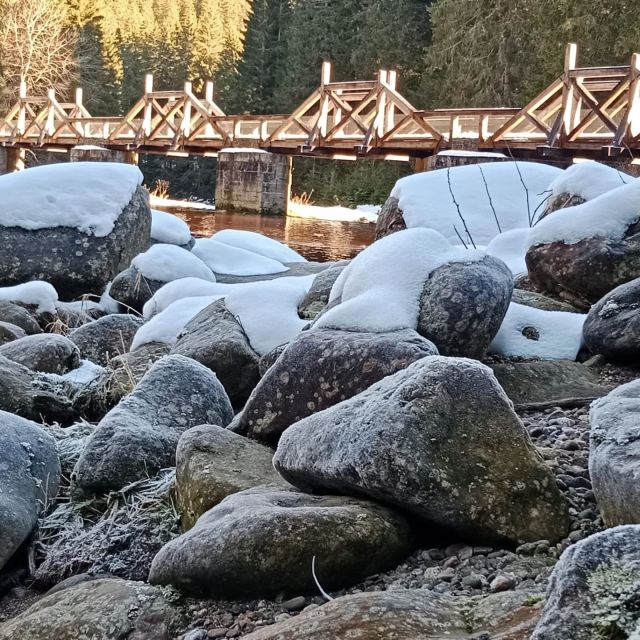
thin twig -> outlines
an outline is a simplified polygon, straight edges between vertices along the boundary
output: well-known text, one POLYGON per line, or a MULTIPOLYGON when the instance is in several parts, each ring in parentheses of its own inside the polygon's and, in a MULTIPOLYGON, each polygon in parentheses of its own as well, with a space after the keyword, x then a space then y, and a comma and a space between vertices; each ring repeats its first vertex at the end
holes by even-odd
POLYGON ((524 180, 518 164, 513 155, 509 146, 506 147, 510 156, 515 165, 517 171, 521 182, 525 191, 526 197, 527 209, 527 213, 528 217, 529 227, 533 227, 533 220, 531 215, 531 211, 529 197, 529 191, 524 180))
POLYGON ((484 172, 483 171, 481 163, 479 163, 476 165, 480 171, 490 205, 500 234, 502 232, 501 226, 490 194, 490 193, 484 172))
MULTIPOLYGON (((477 248, 468 228, 465 220, 461 212, 459 204, 457 201, 453 192, 450 177, 450 167, 447 167, 447 178, 448 186, 453 202, 456 207, 459 216, 463 224, 466 234, 474 249, 477 248)), ((456 232, 460 239, 460 234, 456 231, 456 232)), ((467 248, 465 243, 463 241, 463 245, 467 248)), ((455 230, 455 224, 454 227, 455 230)))

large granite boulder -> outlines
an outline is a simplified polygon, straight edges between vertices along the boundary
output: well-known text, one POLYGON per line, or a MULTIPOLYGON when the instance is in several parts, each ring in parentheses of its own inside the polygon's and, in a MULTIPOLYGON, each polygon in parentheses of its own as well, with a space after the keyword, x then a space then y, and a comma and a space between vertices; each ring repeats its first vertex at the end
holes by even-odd
POLYGON ((362 495, 403 509, 432 525, 438 525, 469 539, 527 541, 562 539, 568 529, 567 505, 551 473, 535 449, 513 407, 489 368, 473 360, 433 356, 424 358, 395 374, 387 377, 355 397, 306 418, 289 427, 282 436, 274 459, 275 468, 290 482, 301 489, 362 495))
POLYGON ((151 214, 146 190, 141 186, 142 174, 134 166, 103 163, 98 167, 93 163, 64 164, 39 167, 0 178, 0 199, 3 203, 3 212, 0 216, 0 284, 4 286, 35 280, 45 280, 54 286, 63 300, 75 299, 86 293, 100 294, 117 273, 126 268, 133 257, 147 248, 150 242, 151 214), (112 219, 112 225, 105 224, 112 219))
POLYGON ((16 640, 20 638, 36 640, 170 640, 182 624, 182 616, 163 590, 141 582, 132 582, 116 579, 97 579, 85 581, 47 595, 19 615, 0 626, 0 640, 16 640))
POLYGON ((447 264, 433 271, 425 283, 420 303, 417 331, 435 344, 442 355, 482 358, 498 331, 509 306, 513 289, 513 277, 508 267, 500 260, 490 255, 477 262, 447 264))
POLYGON ((324 271, 316 275, 310 288, 305 297, 298 307, 298 312, 301 318, 312 320, 328 305, 329 298, 333 285, 348 263, 348 261, 343 261, 333 265, 324 271))
POLYGON ((98 493, 120 488, 133 481, 147 477, 166 467, 175 465, 176 448, 180 435, 189 428, 201 424, 217 424, 224 427, 230 422, 233 414, 229 400, 220 382, 205 366, 183 356, 169 355, 155 363, 134 390, 106 415, 88 439, 73 473, 76 490, 89 493, 98 493))
POLYGON ((234 406, 241 408, 246 401, 259 380, 259 356, 253 349, 243 328, 236 318, 227 309, 223 300, 219 300, 206 307, 191 320, 187 324, 170 352, 189 357, 203 364, 216 374, 227 392, 234 406))
POLYGON ((640 277, 619 286, 605 296, 596 304, 592 307, 587 316, 583 329, 584 340, 587 347, 591 352, 604 355, 608 360, 633 363, 640 359, 640 277))
POLYGON ((81 357, 103 366, 107 365, 111 359, 129 352, 130 347, 136 332, 143 324, 142 320, 132 315, 124 314, 111 314, 99 319, 88 323, 76 329, 69 334, 69 339, 79 348, 81 357))
POLYGON ((0 345, 2 345, 19 339, 27 335, 24 330, 20 327, 16 325, 6 322, 0 321, 0 345))
POLYGON ((541 618, 532 636, 532 640, 593 640, 601 638, 634 638, 640 621, 640 610, 638 606, 638 595, 640 591, 640 526, 628 525, 605 530, 589 537, 568 548, 561 557, 552 573, 541 618))
POLYGON ((600 511, 606 524, 612 526, 619 524, 640 524, 640 378, 614 389, 610 394, 594 403, 591 408, 590 417, 591 430, 590 435, 589 469, 593 488, 600 511))
POLYGON ((176 486, 178 509, 180 513, 182 525, 185 530, 193 527, 199 517, 230 495, 257 486, 267 484, 289 486, 272 466, 273 451, 267 447, 216 425, 202 425, 194 427, 183 433, 179 441, 176 456, 176 486))
POLYGON ((406 225, 402 211, 399 206, 399 199, 391 195, 386 201, 380 211, 376 224, 375 235, 375 239, 378 240, 393 233, 406 229, 406 225))
POLYGON ((303 332, 290 343, 273 365, 268 369, 251 395, 242 413, 236 416, 231 428, 235 431, 269 443, 276 443, 283 431, 298 420, 336 404, 359 393, 386 376, 404 368, 414 361, 438 353, 433 344, 412 330, 384 333, 361 333, 329 329, 315 329, 303 332))
POLYGON ((338 598, 320 607, 310 608, 295 617, 255 631, 244 637, 244 640, 440 640, 447 638, 458 640, 528 640, 540 612, 540 606, 525 606, 526 592, 493 594, 479 600, 465 597, 456 597, 415 589, 357 593, 338 598))
POLYGON ((19 339, 7 344, 0 346, 0 355, 24 366, 33 371, 46 373, 63 374, 78 367, 80 363, 80 352, 77 346, 70 340, 62 335, 54 334, 34 334, 19 339))
POLYGON ((122 310, 141 313, 146 302, 166 283, 162 281, 145 277, 134 267, 128 267, 122 271, 116 276, 111 284, 110 290, 110 294, 121 306, 122 310))
POLYGON ((332 589, 356 583, 370 575, 395 567, 411 550, 411 537, 408 524, 403 517, 386 508, 370 502, 335 496, 314 496, 264 485, 232 495, 202 516, 191 530, 166 545, 154 559, 149 578, 152 584, 173 585, 188 593, 228 598, 272 596, 281 593, 295 595, 316 590, 312 569, 312 561, 315 556, 315 571, 319 581, 325 588, 332 589))
POLYGON ((0 412, 0 570, 27 538, 33 529, 46 503, 56 497, 58 491, 60 476, 60 463, 57 452, 55 440, 41 427, 35 423, 4 411, 0 412))
POLYGON ((511 301, 518 304, 546 311, 563 311, 571 313, 579 312, 576 308, 569 304, 543 295, 537 292, 518 288, 513 289, 511 301))
POLYGON ((42 333, 42 329, 33 315, 24 307, 8 301, 0 300, 0 321, 12 324, 17 326, 24 330, 27 335, 37 334, 42 333))

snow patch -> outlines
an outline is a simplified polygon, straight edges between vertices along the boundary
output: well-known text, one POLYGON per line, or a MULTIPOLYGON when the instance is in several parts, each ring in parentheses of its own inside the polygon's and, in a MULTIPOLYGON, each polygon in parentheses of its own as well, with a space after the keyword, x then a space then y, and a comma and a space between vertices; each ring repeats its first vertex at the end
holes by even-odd
POLYGON ((592 160, 588 160, 574 164, 568 168, 551 183, 549 187, 552 197, 567 193, 582 198, 587 201, 592 199, 632 181, 633 177, 616 169, 592 160))
POLYGON ((339 206, 327 207, 290 202, 289 206, 288 215, 293 217, 340 222, 350 222, 373 223, 377 221, 379 212, 381 207, 374 205, 359 205, 355 209, 339 206))
POLYGON ((0 287, 0 300, 21 303, 25 305, 32 305, 36 306, 38 312, 55 313, 58 300, 58 295, 56 290, 50 283, 42 281, 32 281, 22 284, 9 287, 0 287))
POLYGON ((174 302, 183 298, 209 296, 225 295, 230 291, 233 286, 241 286, 222 283, 213 282, 194 277, 179 278, 161 287, 143 307, 143 318, 148 319, 165 309, 174 302))
POLYGON ((136 256, 131 263, 144 277, 161 282, 169 282, 176 279, 188 277, 194 277, 215 282, 215 276, 210 269, 198 256, 187 250, 172 244, 155 244, 145 252, 136 256))
POLYGON ((81 360, 79 367, 60 376, 64 380, 80 385, 88 385, 101 376, 104 371, 104 368, 88 360, 81 360))
POLYGON ((505 262, 514 275, 521 273, 528 273, 525 257, 528 246, 529 228, 523 228, 508 231, 497 236, 490 242, 486 249, 488 254, 498 258, 505 262))
POLYGON ((542 310, 512 302, 500 328, 489 348, 490 352, 502 355, 552 360, 563 359, 575 360, 582 345, 582 330, 586 315, 576 313, 542 310))
POLYGON ((585 239, 596 237, 618 240, 623 238, 628 228, 640 219, 640 179, 634 179, 628 183, 606 192, 599 196, 582 204, 556 211, 542 219, 529 233, 528 246, 561 242, 573 244, 585 239))
POLYGON ((559 169, 543 164, 529 162, 496 162, 462 166, 420 173, 400 179, 393 188, 391 196, 398 198, 407 228, 424 227, 434 229, 442 234, 453 244, 461 244, 457 233, 469 244, 462 221, 458 213, 457 202, 476 245, 486 245, 499 233, 530 226, 529 222, 548 194, 549 184, 563 172, 559 169))
POLYGON ((260 233, 231 229, 225 229, 214 234, 211 239, 229 246, 243 249, 273 260, 283 263, 306 262, 306 259, 286 245, 276 240, 270 238, 260 233))
MULTIPOLYGON (((191 253, 199 258, 215 273, 240 276, 261 275, 266 275, 284 272, 288 270, 282 263, 247 250, 219 242, 213 238, 197 239, 191 253)), ((196 274, 184 274, 188 275, 198 275, 196 274)))
POLYGON ((329 303, 341 300, 338 305, 328 311, 318 319, 314 326, 366 332, 384 332, 416 327, 419 310, 419 303, 425 282, 431 272, 447 263, 472 263, 480 260, 487 255, 480 251, 469 251, 453 246, 439 233, 432 229, 416 228, 401 231, 379 240, 356 256, 342 272, 332 287, 329 303))
POLYGON ((106 236, 113 230, 115 222, 128 204, 137 188, 142 184, 143 177, 139 169, 133 165, 114 163, 81 162, 47 165, 0 176, 0 225, 6 227, 18 227, 29 230, 63 227, 75 228, 84 233, 102 237, 106 236))
POLYGON ((151 238, 160 243, 179 245, 187 245, 191 240, 191 232, 188 224, 178 217, 170 213, 156 210, 152 210, 151 238))

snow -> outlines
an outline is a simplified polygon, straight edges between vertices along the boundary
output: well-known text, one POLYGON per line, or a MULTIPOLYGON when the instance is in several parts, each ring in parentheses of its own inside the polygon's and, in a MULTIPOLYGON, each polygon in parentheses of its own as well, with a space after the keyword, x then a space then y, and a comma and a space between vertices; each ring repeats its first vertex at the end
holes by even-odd
POLYGON ((246 284, 242 287, 235 287, 227 296, 225 300, 226 307, 240 322, 253 349, 260 355, 268 353, 279 346, 288 343, 308 324, 308 320, 302 320, 298 315, 298 307, 311 285, 315 276, 311 275, 297 278, 285 278, 262 282, 246 284))
POLYGON ((374 223, 377 221, 380 207, 373 205, 360 205, 355 209, 339 206, 327 207, 290 202, 289 206, 288 215, 293 217, 302 218, 341 222, 351 222, 374 223))
POLYGON ((365 332, 384 332, 416 327, 419 310, 419 302, 425 282, 431 272, 443 265, 454 262, 471 263, 482 259, 486 254, 480 251, 466 250, 451 245, 440 233, 432 229, 416 228, 398 232, 379 240, 356 256, 342 272, 334 284, 330 297, 330 303, 341 298, 342 302, 316 320, 314 327, 326 327, 365 332))
POLYGON ((191 240, 191 231, 187 223, 175 215, 165 212, 156 210, 152 210, 151 238, 157 242, 178 245, 187 245, 191 240))
POLYGON ((570 166, 549 185, 553 197, 566 193, 580 197, 588 201, 622 185, 631 182, 635 178, 614 168, 591 160, 587 160, 570 166))
MULTIPOLYGON (((289 269, 278 261, 257 254, 250 251, 219 242, 211 238, 197 239, 191 253, 199 258, 215 273, 240 276, 259 275, 266 275, 284 272, 289 269)), ((196 274, 184 274, 188 275, 198 275, 196 274)))
POLYGON ((529 226, 529 220, 548 194, 549 184, 563 172, 559 169, 537 162, 504 162, 477 164, 419 173, 399 179, 390 195, 398 199, 407 228, 423 227, 432 228, 441 233, 453 244, 461 244, 455 229, 469 245, 458 211, 451 194, 453 193, 476 245, 487 245, 498 233, 529 226), (523 186, 520 175, 528 189, 523 186), (496 216, 500 224, 500 230, 496 221, 496 216))
POLYGON ((215 211, 215 206, 210 204, 194 201, 187 201, 165 198, 161 198, 156 196, 150 195, 150 203, 152 207, 196 210, 209 211, 215 211))
POLYGON ((226 148, 222 149, 219 153, 225 153, 234 154, 245 153, 264 154, 268 153, 265 150, 256 148, 245 148, 237 147, 239 148, 232 147, 230 148, 226 148))
POLYGON ((104 368, 88 360, 81 360, 79 367, 59 377, 63 379, 79 385, 87 385, 95 380, 104 372, 104 368))
POLYGON ((131 263, 144 277, 161 282, 169 282, 176 279, 187 277, 195 277, 210 281, 215 283, 215 276, 210 269, 198 256, 187 250, 172 244, 155 244, 145 252, 136 256, 131 263))
POLYGON ((110 296, 111 282, 108 282, 102 295, 101 296, 99 304, 104 311, 109 314, 114 313, 120 313, 120 305, 115 299, 110 296))
POLYGON ((113 229, 116 221, 131 199, 138 186, 142 184, 143 177, 138 168, 132 165, 115 163, 80 162, 41 166, 0 176, 0 225, 7 227, 18 227, 29 230, 35 230, 56 227, 73 227, 84 233, 102 237, 107 236, 113 229))
POLYGON ((143 307, 143 318, 148 319, 157 313, 161 312, 174 302, 183 298, 194 297, 224 295, 229 292, 234 285, 222 283, 213 282, 194 277, 187 277, 174 280, 162 286, 143 307))
POLYGON ((283 263, 306 262, 306 259, 286 245, 259 233, 247 231, 230 229, 225 229, 214 234, 211 239, 224 244, 249 251, 270 259, 283 263))
POLYGON ((505 262, 514 275, 521 273, 527 273, 527 269, 525 257, 528 246, 527 245, 530 229, 526 228, 511 230, 494 237, 485 250, 488 254, 498 258, 505 262))
POLYGON ((554 360, 563 359, 575 360, 582 344, 582 328, 587 315, 567 312, 541 310, 512 302, 497 334, 490 346, 489 351, 501 355, 554 360), (522 331, 528 327, 534 328, 539 335, 537 340, 527 338, 522 331))
POLYGON ((573 244, 587 238, 595 237, 617 239, 623 238, 628 228, 640 219, 640 180, 634 179, 627 184, 618 187, 582 204, 556 211, 542 219, 529 233, 528 246, 558 242, 573 244))
POLYGON ((22 284, 9 287, 0 287, 0 300, 2 300, 36 306, 38 312, 55 313, 58 300, 58 295, 56 289, 49 283, 42 281, 32 281, 22 284))
POLYGON ((56 309, 61 311, 81 314, 85 314, 91 311, 103 312, 104 310, 101 304, 93 300, 84 299, 68 302, 56 302, 56 309))
POLYGON ((508 157, 505 154, 497 152, 487 152, 459 150, 445 150, 437 153, 438 156, 459 157, 470 157, 491 158, 495 159, 500 158, 504 158, 508 157))
POLYGON ((184 298, 176 301, 152 318, 137 331, 132 342, 130 351, 132 351, 145 344, 153 342, 159 342, 174 345, 180 333, 192 318, 203 309, 222 296, 200 296, 184 298))

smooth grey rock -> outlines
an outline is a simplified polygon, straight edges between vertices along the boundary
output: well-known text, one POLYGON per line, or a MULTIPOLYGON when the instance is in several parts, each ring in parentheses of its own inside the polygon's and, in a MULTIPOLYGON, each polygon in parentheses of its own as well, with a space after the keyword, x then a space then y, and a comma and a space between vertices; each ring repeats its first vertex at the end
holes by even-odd
POLYGON ((42 329, 32 314, 25 308, 17 304, 4 300, 0 302, 0 321, 16 325, 22 329, 28 335, 42 333, 42 329))
POLYGON ((594 640, 598 638, 631 638, 640 620, 640 611, 637 605, 640 588, 640 526, 629 525, 612 528, 595 534, 569 547, 562 555, 551 575, 542 616, 532 636, 532 640, 594 640))
POLYGON ((63 424, 70 424, 76 416, 72 403, 68 396, 58 391, 53 385, 24 366, 0 355, 0 410, 7 411, 38 422, 59 422, 63 424))
POLYGON ((527 640, 539 616, 539 606, 523 607, 527 592, 522 591, 517 594, 494 594, 481 599, 444 595, 422 589, 391 590, 379 592, 364 592, 343 596, 319 607, 310 608, 299 615, 276 624, 261 628, 245 636, 244 640, 439 640, 446 638, 458 640, 527 640))
POLYGON ((55 593, 47 595, 19 615, 0 626, 0 640, 17 640, 21 638, 32 640, 168 640, 174 636, 183 622, 181 614, 160 589, 141 582, 133 582, 116 579, 99 579, 84 582, 55 593))
POLYGON ((86 324, 70 333, 69 338, 79 349, 82 358, 103 366, 107 365, 114 357, 128 353, 135 334, 143 324, 143 320, 132 315, 124 314, 112 314, 86 324))
POLYGON ((636 363, 640 360, 640 277, 614 289, 595 304, 588 313, 583 329, 584 343, 591 352, 603 355, 613 361, 636 363))
POLYGON ((620 524, 640 524, 640 378, 614 389, 610 394, 592 404, 590 415, 591 432, 590 437, 589 468, 593 489, 599 509, 607 526, 614 526, 620 524))
POLYGON ((259 363, 259 371, 260 377, 264 377, 264 376, 271 366, 272 367, 289 344, 280 345, 271 351, 265 354, 260 358, 259 363))
POLYGON ((171 584, 188 593, 208 595, 214 597, 261 597, 283 593, 293 595, 316 590, 311 570, 312 557, 316 557, 315 569, 319 581, 325 588, 332 589, 355 583, 370 575, 396 566, 411 550, 411 536, 409 526, 403 517, 386 508, 370 502, 335 496, 312 496, 275 487, 266 486, 253 488, 230 496, 202 516, 191 530, 166 545, 153 560, 149 578, 152 584, 171 584))
POLYGON ((231 420, 233 413, 229 400, 222 386, 215 376, 201 364, 179 355, 169 355, 155 363, 134 390, 106 415, 88 439, 73 474, 74 486, 82 492, 98 493, 120 488, 133 481, 152 475, 161 469, 175 464, 175 452, 180 435, 189 428, 204 423, 226 426, 231 420))
POLYGON ((0 411, 0 570, 27 538, 33 529, 45 505, 57 495, 60 477, 60 464, 54 439, 35 423, 4 411, 0 411))
POLYGON ((298 307, 298 312, 301 318, 312 320, 325 308, 328 303, 332 287, 338 277, 350 261, 342 261, 321 272, 315 277, 311 286, 305 297, 298 307))
POLYGON ((141 313, 146 302, 166 283, 161 281, 151 279, 144 276, 135 267, 130 266, 118 274, 111 283, 110 296, 124 307, 124 310, 132 310, 136 312, 141 313))
POLYGON ((447 264, 433 271, 425 283, 420 303, 417 331, 435 344, 441 354, 449 356, 461 356, 479 359, 484 356, 491 342, 497 333, 508 308, 513 288, 513 274, 501 260, 488 255, 479 262, 447 264))
POLYGON ((489 368, 473 360, 433 356, 422 359, 393 375, 389 376, 353 398, 301 420, 282 434, 273 464, 284 478, 302 490, 316 490, 361 495, 404 509, 427 523, 433 523, 451 530, 458 536, 484 540, 508 540, 519 542, 562 539, 568 530, 567 504, 556 485, 554 477, 534 447, 510 402, 489 368))
POLYGON ((250 397, 242 413, 237 416, 231 428, 235 431, 268 443, 276 443, 283 431, 298 420, 336 404, 359 393, 382 378, 406 367, 415 360, 438 353, 433 344, 412 330, 384 333, 361 333, 330 329, 315 329, 301 332, 287 347, 260 381, 250 397))
POLYGON ((567 303, 543 295, 534 291, 516 288, 513 290, 511 302, 547 311, 564 311, 572 313, 580 312, 579 310, 567 303))
POLYGON ((78 307, 72 303, 63 303, 56 304, 56 311, 55 315, 50 314, 38 315, 39 322, 44 326, 45 331, 51 331, 52 328, 59 327, 64 332, 75 329, 102 317, 107 314, 102 308, 87 304, 83 304, 78 307))
POLYGON ((27 335, 24 330, 20 327, 16 325, 6 322, 0 321, 0 345, 2 345, 14 341, 27 335))
POLYGON ((273 451, 267 447, 215 425, 201 425, 184 432, 179 440, 176 457, 176 486, 178 509, 181 515, 182 526, 186 530, 192 527, 200 516, 230 495, 259 485, 274 484, 289 486, 274 469, 272 463, 273 451))
POLYGON ((189 357, 205 365, 215 373, 227 392, 234 406, 242 407, 259 380, 259 355, 253 350, 241 325, 227 309, 223 300, 217 300, 202 310, 187 324, 171 352, 189 357))
POLYGON ((64 336, 55 334, 37 334, 23 337, 10 343, 0 346, 0 355, 20 364, 34 371, 46 373, 63 374, 78 367, 80 363, 80 351, 74 343, 64 336))
POLYGON ((536 404, 548 406, 561 406, 568 402, 572 404, 587 404, 592 400, 607 394, 609 389, 600 384, 598 374, 591 368, 577 362, 565 360, 517 362, 489 364, 501 386, 517 408, 534 408, 536 404))
POLYGON ((36 230, 26 230, 19 227, 0 227, 0 286, 10 286, 33 280, 45 280, 54 286, 62 300, 72 300, 86 293, 100 294, 115 275, 128 266, 133 257, 147 249, 150 242, 151 214, 146 189, 140 185, 118 218, 111 233, 103 237, 85 234, 77 229, 63 226, 36 230))

